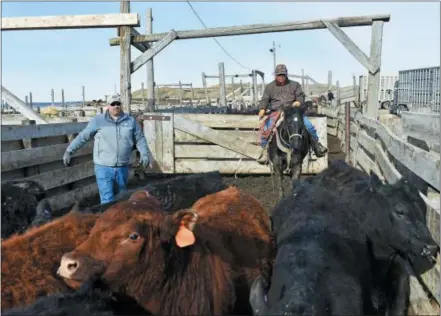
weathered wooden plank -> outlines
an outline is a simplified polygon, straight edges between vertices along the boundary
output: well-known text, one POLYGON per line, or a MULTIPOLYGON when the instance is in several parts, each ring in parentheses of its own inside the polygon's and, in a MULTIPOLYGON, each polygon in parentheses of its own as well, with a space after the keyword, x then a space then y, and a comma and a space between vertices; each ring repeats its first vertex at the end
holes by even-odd
POLYGON ((437 258, 437 262, 433 268, 421 275, 421 277, 431 294, 434 296, 438 303, 441 302, 440 287, 440 274, 441 270, 440 265, 440 257, 438 253, 437 258))
POLYGON ((393 165, 389 160, 386 153, 385 153, 381 147, 380 143, 376 142, 375 143, 375 159, 378 165, 385 177, 388 183, 394 183, 400 179, 402 177, 401 174, 397 171, 393 165))
MULTIPOLYGON (((59 160, 61 160, 66 149, 69 144, 67 143, 60 144, 19 150, 1 153, 1 166, 2 172, 47 163, 59 160)), ((73 157, 88 155, 92 153, 93 149, 93 141, 88 143, 74 154, 73 157)))
POLYGON ((26 117, 31 120, 35 120, 36 123, 41 124, 48 124, 47 120, 43 118, 40 114, 36 112, 28 105, 7 89, 2 85, 1 87, 2 95, 2 99, 4 99, 7 103, 26 117))
POLYGON ((216 145, 175 145, 175 158, 179 159, 186 158, 218 159, 249 159, 247 156, 240 154, 220 146, 216 145))
MULTIPOLYGON (((238 130, 223 130, 222 132, 226 135, 233 137, 237 136, 245 140, 249 143, 257 144, 258 140, 258 131, 238 130)), ((209 144, 209 142, 203 139, 181 131, 176 129, 174 131, 174 139, 175 143, 194 143, 209 144)))
POLYGON ((338 135, 338 131, 337 127, 327 127, 327 133, 332 136, 336 136, 338 135))
POLYGON ((430 303, 428 297, 416 277, 411 275, 410 278, 410 289, 411 287, 409 302, 412 310, 408 315, 421 315, 434 316, 439 314, 437 312, 430 303))
POLYGON ((27 179, 36 181, 39 183, 47 190, 80 180, 89 177, 94 176, 94 165, 92 161, 82 164, 55 170, 50 172, 43 173, 35 176, 29 177, 27 179))
POLYGON ((170 120, 164 120, 160 122, 162 126, 162 170, 166 173, 174 173, 174 161, 175 157, 174 148, 174 114, 170 112, 170 120))
POLYGON ((375 164, 366 154, 362 149, 361 149, 357 151, 355 158, 356 160, 364 170, 365 172, 369 174, 371 170, 375 171, 374 169, 375 164))
POLYGON ((376 140, 369 136, 366 132, 362 130, 362 131, 359 132, 358 137, 358 144, 359 144, 368 152, 372 155, 375 155, 376 153, 376 149, 375 144, 376 146, 376 140))
MULTIPOLYGON (((216 160, 194 159, 175 159, 175 173, 193 173, 214 171, 218 171, 223 174, 270 174, 270 171, 268 165, 262 165, 252 160, 216 160)), ((302 174, 308 174, 308 169, 304 168, 302 174)), ((311 174, 315 174, 321 171, 317 170, 312 170, 311 174)), ((313 168, 309 168, 310 171, 313 168)))
POLYGON ((212 128, 237 128, 258 129, 259 122, 257 116, 251 115, 237 115, 215 114, 179 114, 179 116, 205 125, 212 128))
MULTIPOLYGON (((121 102, 124 109, 127 113, 131 113, 131 100, 132 96, 131 89, 131 36, 130 27, 124 26, 120 26, 119 31, 121 40, 120 51, 120 92, 121 102)), ((130 11, 130 1, 120 1, 120 13, 124 14, 128 14, 130 11)))
POLYGON ((260 156, 261 152, 261 148, 248 143, 247 141, 242 139, 237 136, 233 138, 228 135, 223 134, 222 131, 212 129, 204 125, 192 120, 187 119, 180 115, 174 115, 174 124, 175 128, 198 137, 205 139, 213 143, 247 156, 251 158, 256 159, 260 156))
POLYGON ((133 73, 146 63, 149 59, 150 60, 157 54, 170 44, 176 39, 177 35, 176 31, 172 29, 167 36, 166 36, 162 39, 153 47, 149 49, 136 58, 132 63, 131 61, 131 73, 133 73))
POLYGON ((136 27, 140 26, 140 18, 138 14, 96 14, 94 15, 75 15, 53 16, 29 17, 13 17, 9 18, 5 17, 2 18, 2 31, 33 30, 72 29, 87 28, 106 28, 122 26, 129 26, 136 27))
POLYGON ((327 126, 330 127, 337 127, 338 125, 338 120, 333 118, 328 118, 327 121, 327 126))
MULTIPOLYGON (((255 34, 301 30, 324 29, 326 27, 322 20, 310 20, 306 21, 300 21, 284 23, 260 24, 225 27, 210 28, 198 30, 177 31, 178 39, 191 39, 240 35, 255 34)), ((342 27, 361 26, 372 25, 373 21, 378 20, 388 22, 390 18, 390 15, 373 15, 371 16, 341 17, 336 19, 328 19, 327 21, 336 23, 338 26, 342 27)), ((141 43, 158 41, 168 34, 166 33, 156 33, 154 34, 141 36, 133 38, 133 42, 141 43)), ((111 46, 119 45, 119 38, 113 38, 109 40, 111 46)))
POLYGON ((49 137, 54 136, 73 134, 76 134, 86 127, 87 123, 85 122, 80 123, 76 122, 74 123, 60 123, 40 125, 16 126, 1 126, 1 138, 2 142, 5 141, 20 140, 29 137, 29 135, 33 135, 33 138, 49 137))
POLYGON ((369 71, 374 74, 377 70, 378 65, 372 64, 369 58, 351 39, 335 22, 328 21, 322 20, 328 29, 334 36, 353 56, 356 59, 369 71))
POLYGON ((406 167, 422 179, 427 182, 438 190, 440 189, 440 181, 439 177, 440 171, 440 156, 423 150, 417 147, 403 141, 397 136, 392 133, 389 128, 378 122, 375 122, 376 128, 376 133, 382 140, 391 155, 406 167))

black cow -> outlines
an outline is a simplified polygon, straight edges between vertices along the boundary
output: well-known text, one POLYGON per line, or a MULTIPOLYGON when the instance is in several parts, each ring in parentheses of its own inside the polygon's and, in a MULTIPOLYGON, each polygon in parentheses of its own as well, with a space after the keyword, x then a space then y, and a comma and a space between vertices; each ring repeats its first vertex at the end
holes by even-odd
MULTIPOLYGON (((337 161, 319 175, 305 180, 310 184, 330 190, 348 205, 352 216, 356 218, 359 226, 359 232, 365 234, 369 241, 370 246, 374 290, 371 299, 376 312, 397 315, 407 314, 409 294, 410 293, 408 260, 413 267, 416 273, 422 273, 434 266, 434 257, 439 249, 429 232, 425 224, 424 211, 424 203, 416 191, 405 179, 393 185, 383 185, 375 174, 367 175, 341 161, 337 161)), ((273 219, 275 228, 283 222, 283 217, 273 219)), ((335 209, 334 216, 340 217, 339 209, 335 209)), ((303 186, 305 182, 298 182, 293 186, 303 186)), ((289 213, 289 209, 284 211, 289 213)))
POLYGON ((374 312, 371 301, 373 286, 371 274, 372 268, 368 244, 364 235, 358 233, 357 218, 353 217, 345 202, 340 200, 337 195, 321 187, 300 180, 292 192, 294 196, 289 196, 280 201, 271 215, 273 231, 275 235, 277 251, 271 278, 267 303, 264 298, 266 281, 262 276, 254 282, 250 297, 250 302, 256 315, 360 315, 374 312))
POLYGON ((2 204, 1 211, 1 238, 6 238, 15 233, 21 233, 26 230, 35 218, 37 205, 45 196, 45 191, 43 187, 35 181, 29 180, 21 180, 17 181, 8 181, 1 184, 1 200, 2 204))
POLYGON ((24 307, 17 307, 1 312, 5 316, 103 316, 130 315, 134 316, 141 315, 150 315, 130 298, 116 298, 100 281, 92 280, 87 282, 77 291, 73 293, 54 294, 49 296, 40 298, 31 305, 24 307))
POLYGON ((181 176, 163 181, 149 184, 143 187, 130 190, 123 192, 116 196, 115 201, 86 208, 81 212, 101 213, 111 206, 121 201, 128 200, 133 193, 140 190, 144 190, 159 200, 163 211, 172 212, 191 207, 198 199, 210 194, 218 192, 228 187, 223 183, 221 174, 217 171, 213 172, 201 173, 181 176))

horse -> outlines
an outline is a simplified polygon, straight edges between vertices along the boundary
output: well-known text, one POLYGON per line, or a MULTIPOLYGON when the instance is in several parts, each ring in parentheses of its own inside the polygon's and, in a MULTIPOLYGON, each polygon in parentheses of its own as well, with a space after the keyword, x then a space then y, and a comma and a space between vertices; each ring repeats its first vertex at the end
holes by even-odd
POLYGON ((299 179, 302 171, 302 164, 304 159, 309 152, 310 148, 310 135, 305 127, 303 119, 304 111, 304 106, 284 106, 282 110, 280 122, 276 126, 275 134, 270 140, 268 146, 268 154, 269 160, 273 166, 276 179, 276 183, 279 189, 279 197, 284 198, 283 177, 286 170, 290 175, 292 180, 299 179))

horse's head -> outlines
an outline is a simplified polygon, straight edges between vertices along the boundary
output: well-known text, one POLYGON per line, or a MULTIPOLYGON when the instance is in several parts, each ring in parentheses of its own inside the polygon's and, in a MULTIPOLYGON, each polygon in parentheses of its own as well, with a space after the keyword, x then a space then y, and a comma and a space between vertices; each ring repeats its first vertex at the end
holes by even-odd
POLYGON ((304 109, 300 106, 290 106, 283 108, 284 122, 285 127, 289 141, 290 146, 292 150, 300 150, 302 145, 303 137, 304 123, 303 119, 304 109))

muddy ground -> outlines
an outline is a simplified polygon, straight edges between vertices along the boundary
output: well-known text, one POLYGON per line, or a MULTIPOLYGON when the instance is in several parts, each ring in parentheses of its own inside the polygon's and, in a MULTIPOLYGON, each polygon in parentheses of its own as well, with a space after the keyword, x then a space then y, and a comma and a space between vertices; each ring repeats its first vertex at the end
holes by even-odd
MULTIPOLYGON (((270 213, 272 209, 276 204, 278 200, 278 192, 274 180, 271 176, 251 175, 240 175, 234 176, 226 175, 222 178, 227 185, 234 185, 257 198, 262 204, 267 212, 270 213)), ((328 144, 329 152, 328 159, 329 163, 336 159, 344 159, 345 155, 340 151, 340 143, 337 137, 335 137, 328 135, 328 144)), ((155 176, 149 177, 143 180, 135 179, 128 184, 130 189, 142 186, 154 182, 172 177, 172 175, 157 175, 155 176)), ((99 204, 99 196, 96 196, 82 201, 80 206, 89 206, 99 204)), ((290 181, 289 177, 285 177, 284 182, 285 188, 290 188, 290 181)))

